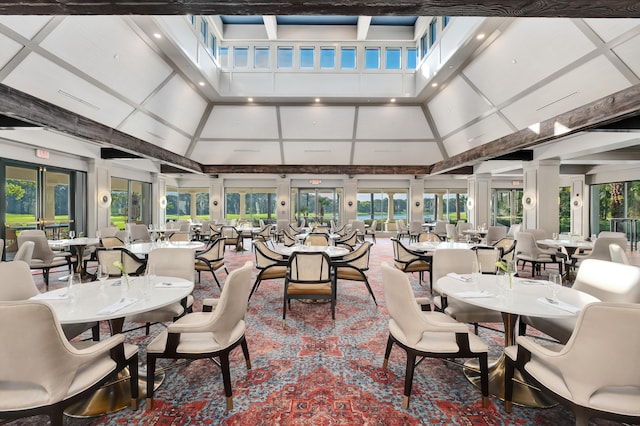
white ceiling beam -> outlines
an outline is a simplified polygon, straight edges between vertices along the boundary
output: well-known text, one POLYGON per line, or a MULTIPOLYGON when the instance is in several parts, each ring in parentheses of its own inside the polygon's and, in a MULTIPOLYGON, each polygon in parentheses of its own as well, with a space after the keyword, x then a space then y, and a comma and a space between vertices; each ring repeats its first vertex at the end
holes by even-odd
POLYGON ((359 16, 357 26, 357 41, 366 41, 367 37, 372 18, 371 16, 359 16))
POLYGON ((263 20, 268 38, 270 40, 277 40, 277 20, 276 16, 272 15, 264 15, 263 20))

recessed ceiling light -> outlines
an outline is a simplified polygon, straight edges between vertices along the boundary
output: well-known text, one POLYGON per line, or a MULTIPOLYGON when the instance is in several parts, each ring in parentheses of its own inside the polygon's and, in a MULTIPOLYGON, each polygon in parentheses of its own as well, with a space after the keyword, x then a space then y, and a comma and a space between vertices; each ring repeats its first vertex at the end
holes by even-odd
POLYGON ((391 103, 395 103, 396 101, 396 99, 395 98, 391 98, 390 101, 391 103))
POLYGON ((439 83, 435 82, 430 86, 435 87, 439 86, 438 85, 438 84, 439 83))
POLYGON ((253 97, 252 99, 251 97, 247 99, 249 103, 250 102, 253 102, 253 97))
POLYGON ((153 36, 157 39, 161 39, 162 37, 162 35, 158 33, 154 33, 153 36))
POLYGON ((485 34, 483 33, 478 34, 476 37, 478 40, 481 40, 485 38, 485 34))
POLYGON ((201 81, 199 83, 200 86, 204 86, 205 84, 205 82, 201 81))
POLYGON ((315 98, 315 102, 320 102, 320 98, 315 98))

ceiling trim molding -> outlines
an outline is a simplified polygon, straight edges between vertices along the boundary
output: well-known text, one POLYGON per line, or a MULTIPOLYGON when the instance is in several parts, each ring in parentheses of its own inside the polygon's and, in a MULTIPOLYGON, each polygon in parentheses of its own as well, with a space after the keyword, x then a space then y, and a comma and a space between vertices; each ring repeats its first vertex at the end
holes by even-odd
POLYGON ((466 165, 479 162, 551 141, 560 139, 569 135, 592 129, 597 126, 603 126, 609 123, 640 115, 640 84, 638 84, 575 109, 551 118, 488 143, 469 150, 433 165, 432 173, 437 174, 466 165))
POLYGON ((472 3, 465 0, 450 0, 445 2, 438 0, 406 0, 400 3, 394 0, 372 2, 361 0, 355 0, 338 4, 329 0, 322 0, 311 2, 304 0, 276 0, 265 2, 256 2, 252 0, 238 0, 231 2, 192 0, 173 1, 165 0, 150 2, 87 0, 80 2, 70 2, 66 0, 27 0, 18 2, 0 2, 0 14, 13 15, 183 15, 191 14, 210 15, 302 15, 323 14, 367 16, 384 15, 459 16, 553 17, 591 17, 640 18, 640 4, 635 0, 609 0, 605 2, 587 2, 580 0, 563 1, 559 0, 536 1, 522 0, 478 0, 472 3))
MULTIPOLYGON (((0 83, 0 113, 66 134, 105 146, 112 146, 150 158, 165 162, 196 172, 202 172, 202 166, 196 162, 150 143, 122 132, 20 91, 0 83)), ((72 152, 72 147, 67 149, 72 152)))
POLYGON ((242 173, 249 174, 301 174, 324 175, 380 175, 384 174, 391 175, 426 175, 430 173, 431 166, 410 166, 404 165, 398 166, 376 165, 202 165, 203 172, 210 175, 242 173))

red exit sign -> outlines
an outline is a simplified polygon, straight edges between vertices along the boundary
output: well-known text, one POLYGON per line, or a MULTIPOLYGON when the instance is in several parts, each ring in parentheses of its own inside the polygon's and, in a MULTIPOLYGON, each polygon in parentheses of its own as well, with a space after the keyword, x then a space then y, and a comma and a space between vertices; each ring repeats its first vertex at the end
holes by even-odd
POLYGON ((36 157, 46 159, 50 158, 49 157, 49 151, 45 149, 36 149, 36 157))

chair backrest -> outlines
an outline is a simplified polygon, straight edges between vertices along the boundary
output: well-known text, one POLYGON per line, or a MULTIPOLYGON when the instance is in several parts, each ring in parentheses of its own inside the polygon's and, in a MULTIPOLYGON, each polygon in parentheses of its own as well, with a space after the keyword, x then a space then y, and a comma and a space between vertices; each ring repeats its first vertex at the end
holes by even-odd
POLYGON ((548 234, 547 233, 544 229, 538 228, 529 228, 524 230, 524 231, 533 235, 534 241, 546 239, 548 238, 548 234))
POLYGON ((360 220, 354 220, 352 223, 352 229, 357 231, 358 233, 363 234, 365 233, 365 225, 364 221, 360 220))
MULTIPOLYGON (((561 356, 556 356, 552 367, 561 377, 559 378, 569 391, 571 395, 569 399, 584 407, 593 407, 593 398, 600 390, 606 393, 610 388, 623 402, 627 394, 637 394, 638 388, 640 347, 637 326, 640 322, 640 305, 620 303, 593 303, 584 307, 578 317, 573 333, 561 352, 561 356)), ((613 398, 604 398, 597 408, 607 411, 614 409, 621 410, 624 404, 613 398)))
POLYGON ((598 238, 603 237, 609 237, 626 238, 626 234, 623 232, 606 231, 602 231, 598 234, 598 238))
POLYGON ((609 244, 609 250, 612 263, 613 262, 621 263, 629 265, 630 263, 629 259, 625 251, 622 247, 617 244, 611 243, 613 244, 609 244))
POLYGON ((173 242, 188 241, 190 240, 190 237, 188 233, 180 231, 181 232, 176 232, 170 235, 169 237, 169 241, 173 242))
POLYGON ((264 241, 257 240, 254 244, 256 263, 256 267, 259 269, 263 269, 275 264, 279 261, 284 261, 284 257, 280 254, 270 249, 264 241))
POLYGON ((501 258, 505 261, 513 261, 515 253, 516 244, 516 240, 510 237, 506 237, 497 241, 493 246, 501 250, 502 254, 501 258))
POLYGON ((115 236, 107 236, 105 237, 101 237, 101 243, 103 247, 107 248, 118 247, 122 247, 125 245, 124 242, 117 237, 115 236))
POLYGON ((478 270, 478 259, 475 252, 470 249, 461 249, 443 248, 434 251, 432 259, 432 266, 431 273, 435 289, 437 286, 437 281, 449 273, 468 274, 478 270))
POLYGON ((150 242, 151 238, 150 234, 146 225, 142 224, 131 224, 129 229, 131 238, 134 242, 150 242))
POLYGON ((395 238, 391 238, 393 248, 394 252, 394 261, 401 263, 407 263, 417 259, 419 257, 413 253, 402 244, 399 240, 395 238))
POLYGON ((16 253, 14 257, 13 261, 24 261, 27 265, 31 263, 32 258, 35 245, 34 241, 23 241, 16 253))
POLYGON ((439 242, 441 241, 439 237, 434 233, 429 233, 421 232, 418 236, 418 242, 439 242))
POLYGON ((464 231, 473 229, 473 224, 471 223, 459 221, 458 223, 457 221, 456 227, 458 234, 459 235, 463 235, 463 233, 464 231))
POLYGON ((611 258, 609 246, 613 244, 620 246, 623 250, 626 249, 627 243, 626 237, 600 237, 596 239, 593 245, 593 248, 591 252, 588 256, 589 259, 597 259, 611 261, 611 258))
POLYGON ((253 262, 247 261, 243 267, 236 269, 229 273, 215 309, 209 320, 210 329, 216 342, 223 347, 229 344, 234 331, 236 331, 239 324, 243 323, 246 314, 249 295, 251 288, 251 277, 253 266, 253 262))
POLYGON ((131 236, 130 232, 127 230, 118 230, 115 235, 115 237, 124 242, 125 243, 126 243, 130 240, 131 236))
POLYGON ((535 238, 533 234, 528 232, 518 232, 515 234, 515 238, 517 246, 517 253, 529 257, 536 258, 540 254, 540 250, 535 241, 535 238))
POLYGON ((486 243, 491 245, 496 243, 498 241, 507 236, 507 227, 499 225, 497 226, 489 226, 487 232, 485 239, 486 239, 486 243))
POLYGON ((44 262, 50 262, 55 256, 55 254, 49 246, 47 240, 44 230, 24 230, 17 236, 18 248, 25 241, 34 241, 34 248, 32 256, 32 259, 42 260, 44 262))
POLYGON ((203 258, 212 261, 218 261, 224 259, 224 253, 225 249, 224 238, 219 238, 212 241, 207 248, 207 249, 201 252, 197 253, 197 257, 203 258))
POLYGON ((496 247, 486 246, 477 246, 473 248, 476 253, 481 274, 497 274, 497 268, 496 264, 501 258, 501 250, 496 247))
POLYGON ((422 232, 422 221, 411 221, 409 225, 409 230, 410 234, 415 235, 417 235, 422 232))
POLYGON ((30 271, 28 264, 22 261, 15 261, 11 262, 0 262, 0 292, 0 301, 10 301, 25 300, 39 293, 30 271))
MULTIPOLYGON (((37 397, 35 389, 28 396, 37 400, 45 400, 47 404, 53 404, 62 400, 67 394, 81 362, 75 355, 76 351, 66 338, 51 306, 40 301, 15 301, 11 302, 0 302, 0 339, 3 343, 3 348, 0 352, 0 383, 12 383, 15 389, 33 389, 36 383, 47 397, 37 397)), ((7 398, 5 393, 0 400, 0 410, 15 408, 15 398, 7 398)), ((104 368, 115 368, 116 362, 104 364, 104 368)))
POLYGON ((96 254, 99 264, 106 273, 110 276, 121 276, 121 270, 114 265, 115 262, 122 262, 122 254, 120 250, 116 249, 100 248, 96 248, 96 254))
POLYGON ((458 234, 456 226, 453 224, 446 223, 448 224, 445 225, 447 238, 454 240, 458 240, 458 234))
POLYGON ((106 237, 114 237, 119 230, 117 227, 104 227, 99 229, 100 235, 101 238, 106 237))
POLYGON ((352 266, 363 271, 369 270, 370 250, 372 243, 367 241, 362 244, 358 247, 352 252, 344 256, 343 260, 348 263, 352 266))
POLYGON ((378 221, 379 220, 375 219, 371 222, 369 229, 367 229, 371 232, 373 232, 377 231, 377 225, 378 221))
POLYGON ((512 224, 509 229, 507 233, 507 237, 511 237, 513 238, 515 237, 515 233, 520 231, 521 229, 522 224, 512 224))
POLYGON ((293 252, 289 259, 288 268, 288 281, 298 283, 326 283, 331 282, 331 262, 329 256, 323 252, 293 252))
POLYGON ((184 248, 158 248, 151 251, 148 256, 147 268, 153 268, 156 276, 168 276, 182 278, 193 282, 195 257, 194 251, 184 248))
POLYGON ((305 242, 306 244, 314 246, 328 246, 329 244, 329 239, 327 234, 323 233, 311 233, 306 237, 305 242))
POLYGON ((439 235, 445 235, 447 232, 446 225, 449 223, 446 221, 438 220, 435 225, 434 230, 433 232, 439 235))
POLYGON ((640 268, 635 266, 595 259, 585 259, 581 264, 579 268, 572 288, 590 294, 604 302, 640 303, 640 268))

